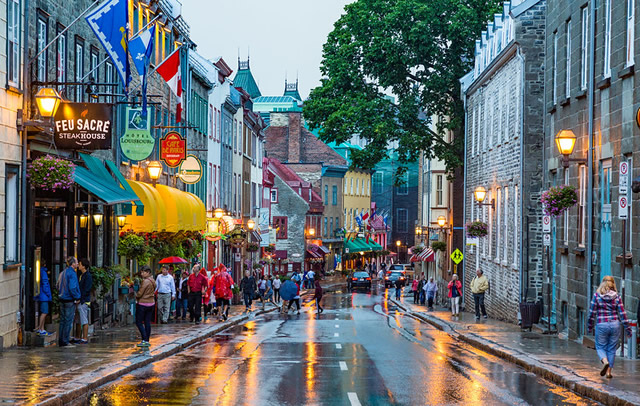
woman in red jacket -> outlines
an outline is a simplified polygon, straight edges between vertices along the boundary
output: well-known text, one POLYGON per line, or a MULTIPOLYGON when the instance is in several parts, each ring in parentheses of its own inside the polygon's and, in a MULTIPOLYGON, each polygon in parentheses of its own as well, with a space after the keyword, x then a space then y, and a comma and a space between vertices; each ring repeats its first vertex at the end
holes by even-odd
POLYGON ((448 293, 448 297, 450 298, 452 315, 455 317, 459 316, 459 306, 460 298, 462 294, 462 284, 458 279, 458 275, 454 274, 451 280, 448 285, 449 292, 448 293))

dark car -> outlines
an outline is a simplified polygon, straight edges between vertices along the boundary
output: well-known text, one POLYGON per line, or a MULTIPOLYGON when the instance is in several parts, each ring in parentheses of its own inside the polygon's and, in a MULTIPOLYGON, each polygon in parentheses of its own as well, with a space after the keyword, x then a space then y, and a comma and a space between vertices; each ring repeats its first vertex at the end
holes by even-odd
POLYGON ((385 284, 385 288, 387 288, 395 286, 395 282, 398 280, 402 281, 401 282, 403 287, 405 286, 406 282, 406 276, 404 272, 398 271, 392 271, 386 274, 384 282, 385 284))
POLYGON ((367 290, 371 290, 371 277, 367 272, 359 271, 353 273, 347 280, 347 286, 349 290, 354 290, 359 288, 363 288, 367 290))

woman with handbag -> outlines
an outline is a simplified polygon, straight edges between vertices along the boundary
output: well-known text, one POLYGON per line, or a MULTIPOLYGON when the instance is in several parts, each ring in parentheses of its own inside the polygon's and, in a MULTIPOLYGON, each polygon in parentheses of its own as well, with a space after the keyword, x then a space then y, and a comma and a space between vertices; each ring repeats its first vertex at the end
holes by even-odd
POLYGON ((448 285, 448 298, 450 298, 452 315, 455 317, 459 316, 459 303, 460 301, 462 284, 458 279, 458 275, 454 274, 451 280, 448 285))

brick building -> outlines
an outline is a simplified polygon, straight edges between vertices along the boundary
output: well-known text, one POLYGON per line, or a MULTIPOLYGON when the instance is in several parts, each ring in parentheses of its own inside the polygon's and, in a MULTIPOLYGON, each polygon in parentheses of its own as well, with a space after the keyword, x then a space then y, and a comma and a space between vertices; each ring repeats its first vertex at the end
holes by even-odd
POLYGON ((476 42, 475 68, 461 80, 465 105, 465 223, 479 219, 488 225, 488 236, 479 238, 479 246, 466 246, 464 266, 464 294, 466 306, 473 308, 473 300, 468 286, 477 269, 482 269, 491 282, 491 289, 486 298, 488 312, 493 317, 514 322, 518 321, 518 305, 525 297, 538 298, 542 292, 542 240, 540 195, 542 190, 543 101, 545 17, 545 1, 504 2, 502 13, 496 15, 476 42), (474 202, 474 189, 484 187, 487 192, 483 207, 474 202))

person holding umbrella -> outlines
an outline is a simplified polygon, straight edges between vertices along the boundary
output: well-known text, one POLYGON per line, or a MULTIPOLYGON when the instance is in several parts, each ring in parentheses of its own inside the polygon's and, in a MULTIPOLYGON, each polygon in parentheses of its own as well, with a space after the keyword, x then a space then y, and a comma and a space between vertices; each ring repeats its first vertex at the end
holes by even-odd
MULTIPOLYGON (((287 313, 290 308, 297 295, 299 299, 299 288, 298 284, 291 280, 286 280, 282 285, 280 289, 280 294, 283 300, 289 302, 287 309, 287 313)), ((285 308, 285 302, 282 305, 283 313, 285 308)), ((299 300, 298 301, 298 308, 299 306, 299 300)))
POLYGON ((290 299, 287 309, 287 313, 290 310, 294 302, 296 304, 297 312, 297 314, 300 314, 300 285, 299 283, 295 283, 296 289, 295 295, 293 297, 291 301, 290 299))

